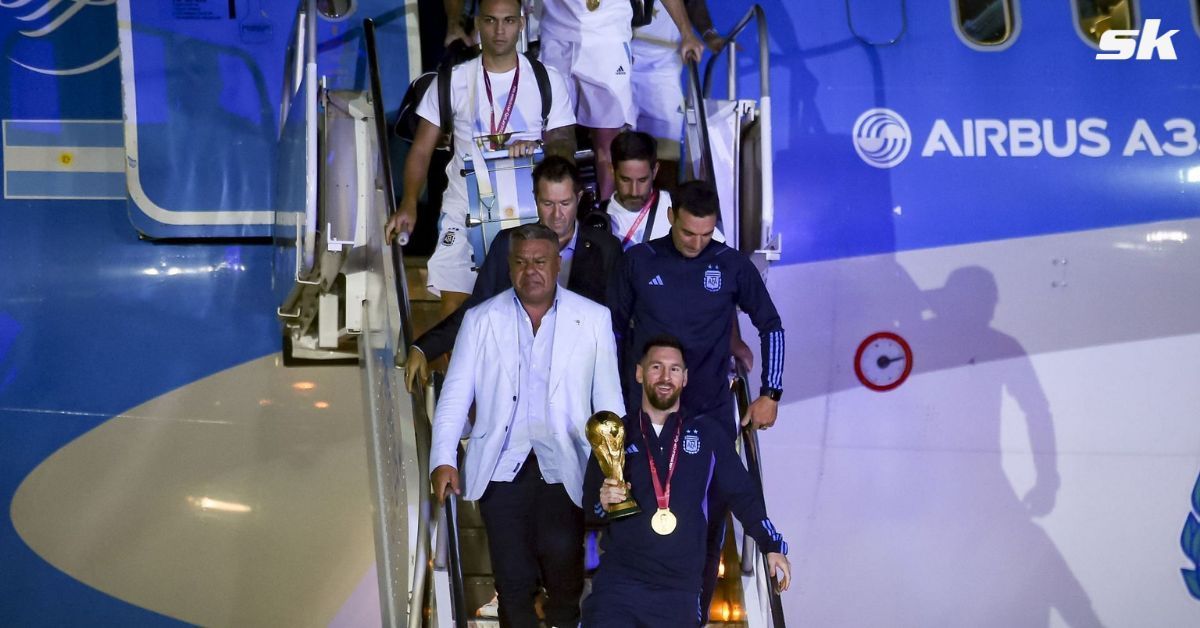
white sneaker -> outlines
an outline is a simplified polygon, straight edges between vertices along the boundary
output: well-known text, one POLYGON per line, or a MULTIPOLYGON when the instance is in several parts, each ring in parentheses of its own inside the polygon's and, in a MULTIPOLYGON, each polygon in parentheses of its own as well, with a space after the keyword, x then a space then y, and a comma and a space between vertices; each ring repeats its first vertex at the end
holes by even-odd
POLYGON ((498 618, 498 594, 494 594, 492 599, 487 603, 476 610, 476 617, 487 618, 498 618))

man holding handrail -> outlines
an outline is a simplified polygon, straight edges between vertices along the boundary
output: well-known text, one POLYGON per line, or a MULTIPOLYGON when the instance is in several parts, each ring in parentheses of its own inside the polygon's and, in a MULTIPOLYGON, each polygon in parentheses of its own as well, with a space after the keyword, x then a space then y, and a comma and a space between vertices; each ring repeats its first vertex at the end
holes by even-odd
POLYGON ((590 448, 584 429, 587 418, 602 409, 624 414, 609 312, 603 307, 556 284, 561 265, 558 235, 544 224, 525 224, 510 231, 509 271, 513 287, 466 311, 434 419, 430 463, 434 495, 441 501, 449 491, 479 503, 487 534, 502 626, 538 627, 534 604, 540 582, 546 589, 545 623, 555 626, 575 626, 579 619, 579 602, 583 587, 583 513, 581 509, 583 474, 590 448), (465 434, 468 442, 461 475, 457 464, 457 446, 465 434), (476 408, 474 424, 468 428, 468 413, 473 402, 476 408))
POLYGON ((604 552, 584 609, 584 624, 589 628, 640 626, 699 626, 703 617, 699 607, 708 517, 725 515, 706 508, 709 494, 720 494, 767 557, 770 574, 779 578, 780 592, 790 585, 790 564, 786 557, 787 545, 767 516, 761 492, 747 471, 722 428, 680 407, 680 396, 689 381, 683 346, 672 336, 662 335, 648 341, 634 375, 641 388, 640 410, 624 417, 624 483, 605 477, 595 454, 590 458, 584 482, 585 511, 590 521, 606 525, 602 543, 604 552), (609 513, 632 495, 641 512, 613 520, 609 513))

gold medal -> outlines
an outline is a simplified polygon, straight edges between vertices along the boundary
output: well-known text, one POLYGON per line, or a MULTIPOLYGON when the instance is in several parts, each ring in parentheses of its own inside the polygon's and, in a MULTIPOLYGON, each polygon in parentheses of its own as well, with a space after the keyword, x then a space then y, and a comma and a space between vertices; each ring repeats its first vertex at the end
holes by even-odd
POLYGON ((490 150, 500 150, 504 148, 511 137, 514 133, 509 132, 507 133, 496 133, 487 135, 487 140, 490 150))
POLYGON ((659 508, 652 517, 651 524, 653 531, 660 535, 669 535, 675 530, 677 523, 675 515, 669 509, 659 508))
POLYGON ((587 0, 586 4, 589 11, 596 11, 600 6, 601 0, 587 0))

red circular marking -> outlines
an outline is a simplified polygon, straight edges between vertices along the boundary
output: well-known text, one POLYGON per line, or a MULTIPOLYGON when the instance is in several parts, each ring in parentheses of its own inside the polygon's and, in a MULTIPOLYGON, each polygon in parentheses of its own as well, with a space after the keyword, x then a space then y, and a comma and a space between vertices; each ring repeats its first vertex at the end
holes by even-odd
POLYGON ((861 383, 869 389, 879 392, 885 392, 897 388, 905 381, 912 371, 913 357, 910 345, 900 336, 891 332, 878 332, 869 336, 861 342, 855 354, 854 363, 855 374, 861 383), (894 341, 899 344, 904 353, 905 359, 905 367, 900 376, 893 382, 882 385, 876 384, 868 380, 861 368, 861 358, 867 347, 872 343, 881 339, 886 339, 894 341))

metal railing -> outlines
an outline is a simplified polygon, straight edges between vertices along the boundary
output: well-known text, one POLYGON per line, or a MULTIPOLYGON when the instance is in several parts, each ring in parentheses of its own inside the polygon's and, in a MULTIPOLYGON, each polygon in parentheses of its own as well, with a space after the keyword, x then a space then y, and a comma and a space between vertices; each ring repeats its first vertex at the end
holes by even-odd
MULTIPOLYGON (((761 561, 762 576, 771 579, 767 588, 769 596, 770 615, 775 628, 785 628, 785 623, 781 597, 780 597, 777 578, 770 576, 770 569, 765 552, 760 551, 753 539, 744 530, 741 553, 741 571, 744 576, 753 576, 755 572, 755 560, 761 561)), ((762 474, 758 431, 751 426, 741 429, 742 450, 750 473, 761 493, 762 489, 762 474)), ((734 395, 739 417, 745 416, 750 404, 748 377, 744 368, 739 364, 736 376, 731 387, 734 395)))
MULTIPOLYGON (((463 566, 460 543, 458 508, 460 503, 456 495, 451 493, 446 496, 438 521, 438 542, 434 556, 433 564, 434 570, 443 570, 447 572, 452 616, 455 628, 467 628, 468 624, 463 566)), ((434 370, 425 388, 426 414, 432 422, 444 377, 442 373, 434 370)))
POLYGON ((458 497, 450 493, 446 498, 444 503, 445 529, 444 537, 446 541, 444 563, 449 579, 452 616, 456 628, 468 628, 468 612, 466 607, 464 579, 461 552, 459 545, 458 514, 458 497))
POLYGON ((761 171, 760 243, 757 249, 772 258, 771 251, 778 255, 779 245, 774 240, 773 225, 774 219, 773 169, 772 111, 769 40, 766 14, 760 5, 754 4, 739 22, 724 36, 725 45, 710 57, 705 67, 700 101, 711 96, 712 80, 717 61, 723 54, 728 57, 727 78, 728 100, 738 100, 737 51, 736 39, 747 29, 752 20, 756 25, 758 42, 759 94, 760 163, 761 171))
POLYGON ((417 396, 403 395, 403 381, 393 363, 393 356, 406 350, 413 336, 406 277, 400 247, 381 242, 384 222, 395 210, 390 154, 374 22, 369 19, 363 21, 364 42, 366 47, 371 105, 378 164, 373 181, 376 219, 368 223, 370 249, 380 251, 383 300, 390 309, 391 322, 379 341, 360 345, 376 353, 387 352, 387 358, 372 361, 386 364, 386 382, 370 388, 368 399, 371 405, 373 485, 377 494, 376 553, 380 578, 380 594, 384 625, 418 628, 424 624, 429 564, 430 495, 428 482, 429 422, 425 417, 425 406, 417 396))
POLYGON ((688 86, 687 108, 695 111, 697 118, 697 129, 700 139, 701 160, 703 169, 702 173, 693 172, 694 176, 703 180, 715 183, 716 178, 712 161, 712 153, 708 125, 708 118, 703 88, 700 79, 698 64, 693 61, 688 61, 685 70, 687 74, 688 86))
MULTIPOLYGON (((375 116, 377 140, 382 164, 381 184, 388 216, 392 215, 396 210, 395 194, 389 144, 389 132, 384 107, 384 101, 379 70, 374 21, 368 18, 363 21, 364 32, 368 61, 370 89, 375 116)), ((397 270, 396 290, 400 297, 402 336, 401 348, 405 354, 414 338, 407 283, 404 279, 402 254, 400 245, 392 247, 393 264, 397 270)))

